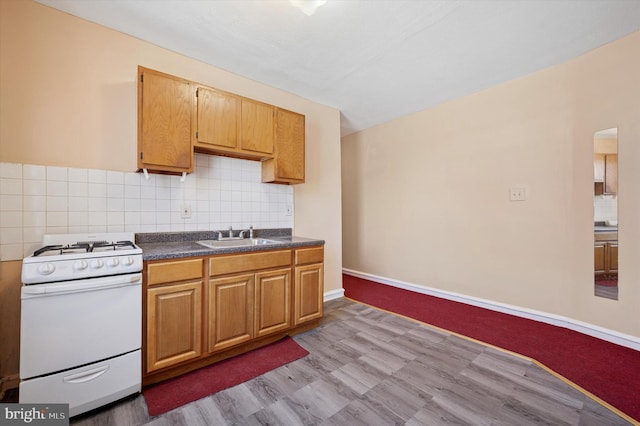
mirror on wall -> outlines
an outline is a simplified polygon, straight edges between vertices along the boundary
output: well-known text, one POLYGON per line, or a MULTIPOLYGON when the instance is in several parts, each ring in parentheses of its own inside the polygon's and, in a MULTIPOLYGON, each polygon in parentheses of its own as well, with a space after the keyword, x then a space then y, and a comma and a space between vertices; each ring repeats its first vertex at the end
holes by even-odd
POLYGON ((596 132, 594 136, 594 269, 595 296, 618 300, 618 164, 618 146, 617 127, 596 132))

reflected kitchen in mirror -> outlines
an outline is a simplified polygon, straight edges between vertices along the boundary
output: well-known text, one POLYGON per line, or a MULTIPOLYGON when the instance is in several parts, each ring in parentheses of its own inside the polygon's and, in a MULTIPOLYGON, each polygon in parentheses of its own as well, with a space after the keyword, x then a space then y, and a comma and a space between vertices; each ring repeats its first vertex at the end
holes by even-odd
POLYGON ((617 127, 604 130, 594 133, 594 279, 596 296, 617 300, 618 296, 618 163, 618 148, 617 127))

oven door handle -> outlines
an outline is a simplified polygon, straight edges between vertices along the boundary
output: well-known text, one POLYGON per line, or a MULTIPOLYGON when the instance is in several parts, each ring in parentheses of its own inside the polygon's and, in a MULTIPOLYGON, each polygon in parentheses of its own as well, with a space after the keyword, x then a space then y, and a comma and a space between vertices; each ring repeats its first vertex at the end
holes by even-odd
POLYGON ((76 384, 83 383, 93 380, 99 377, 105 373, 109 369, 109 365, 106 365, 86 371, 63 377, 63 381, 66 383, 76 384))
POLYGON ((142 281, 142 273, 129 274, 81 280, 44 284, 23 286, 22 290, 23 298, 30 296, 34 297, 48 295, 64 294, 99 290, 132 285, 140 285, 142 281))

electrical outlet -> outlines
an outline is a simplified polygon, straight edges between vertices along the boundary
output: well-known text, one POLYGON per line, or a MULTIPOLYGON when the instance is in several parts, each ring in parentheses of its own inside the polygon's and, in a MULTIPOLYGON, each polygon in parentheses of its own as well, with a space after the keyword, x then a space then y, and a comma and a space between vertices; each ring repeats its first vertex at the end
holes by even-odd
POLYGON ((510 190, 510 201, 525 201, 526 199, 526 188, 522 187, 511 187, 510 190))
POLYGON ((188 204, 183 204, 181 210, 181 218, 183 219, 187 219, 191 218, 191 206, 188 204))
POLYGON ((293 207, 291 205, 287 205, 285 213, 286 216, 290 216, 292 215, 293 207))

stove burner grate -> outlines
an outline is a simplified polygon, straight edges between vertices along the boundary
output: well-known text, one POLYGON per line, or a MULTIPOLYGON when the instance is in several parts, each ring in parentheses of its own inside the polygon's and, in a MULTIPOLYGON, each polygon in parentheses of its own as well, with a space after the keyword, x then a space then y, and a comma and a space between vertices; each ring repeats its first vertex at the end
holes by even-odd
POLYGON ((35 251, 33 255, 35 257, 47 252, 58 251, 61 255, 67 252, 78 251, 82 252, 83 251, 88 253, 94 251, 94 249, 113 249, 114 251, 121 248, 128 248, 135 249, 136 247, 134 243, 130 241, 119 241, 115 242, 99 241, 92 241, 90 242, 78 242, 74 244, 58 245, 47 245, 35 251))
POLYGON ((77 244, 57 245, 51 245, 45 246, 35 251, 33 255, 37 256, 44 253, 52 251, 59 251, 59 254, 63 254, 63 253, 75 250, 83 250, 87 252, 91 250, 89 244, 83 243, 75 243, 77 244))
POLYGON ((128 248, 135 249, 136 247, 133 242, 129 241, 124 241, 110 242, 103 241, 94 243, 91 247, 91 251, 96 248, 112 248, 114 251, 120 248, 128 248))

